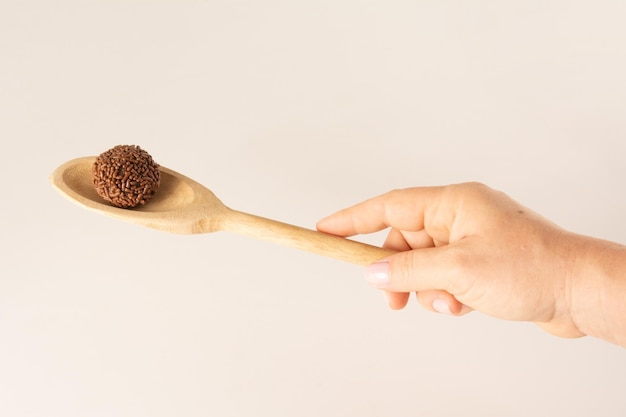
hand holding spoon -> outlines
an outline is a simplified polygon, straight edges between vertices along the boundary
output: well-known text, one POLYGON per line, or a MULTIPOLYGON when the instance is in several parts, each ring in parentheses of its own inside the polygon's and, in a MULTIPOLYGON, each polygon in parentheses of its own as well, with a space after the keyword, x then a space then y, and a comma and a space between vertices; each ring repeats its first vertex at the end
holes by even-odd
POLYGON ((349 262, 361 265, 368 265, 396 252, 374 246, 257 216, 228 208, 208 189, 195 181, 170 169, 160 166, 161 184, 158 191, 147 204, 133 209, 117 208, 105 202, 94 190, 92 168, 96 157, 84 157, 69 161, 58 167, 51 175, 50 179, 54 187, 66 197, 78 205, 111 217, 152 228, 174 233, 187 234, 209 233, 219 231, 229 231, 349 262))

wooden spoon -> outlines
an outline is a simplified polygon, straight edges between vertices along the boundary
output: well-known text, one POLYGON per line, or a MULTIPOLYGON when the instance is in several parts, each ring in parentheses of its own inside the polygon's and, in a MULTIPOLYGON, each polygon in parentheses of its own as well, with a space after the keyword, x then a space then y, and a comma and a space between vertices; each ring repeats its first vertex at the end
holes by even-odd
POLYGON ((147 204, 131 209, 123 209, 112 206, 96 193, 93 183, 92 167, 96 157, 83 157, 66 162, 55 170, 50 177, 53 186, 66 197, 81 206, 108 216, 156 229, 173 233, 190 234, 207 233, 219 231, 229 231, 349 262, 365 266, 396 252, 374 246, 249 214, 228 208, 207 188, 189 178, 170 169, 160 166, 161 182, 159 189, 147 204))

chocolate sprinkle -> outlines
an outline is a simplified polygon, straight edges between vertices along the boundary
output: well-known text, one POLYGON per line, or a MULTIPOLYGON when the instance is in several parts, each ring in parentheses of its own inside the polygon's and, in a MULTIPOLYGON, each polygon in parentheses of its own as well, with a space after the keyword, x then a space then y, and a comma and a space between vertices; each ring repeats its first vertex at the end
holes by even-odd
POLYGON ((160 185, 160 177, 159 166, 146 151, 135 145, 118 145, 98 156, 93 166, 93 183, 98 194, 113 205, 122 208, 130 208, 146 204, 152 197, 160 185))

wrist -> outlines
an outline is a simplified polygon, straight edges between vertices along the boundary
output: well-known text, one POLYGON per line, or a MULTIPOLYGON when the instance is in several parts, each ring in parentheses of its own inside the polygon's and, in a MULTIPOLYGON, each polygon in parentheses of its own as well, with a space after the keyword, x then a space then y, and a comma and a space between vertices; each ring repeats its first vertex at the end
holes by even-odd
POLYGON ((573 234, 570 244, 570 258, 566 282, 567 294, 570 317, 580 331, 584 334, 600 338, 619 345, 626 347, 626 247, 612 242, 573 234))

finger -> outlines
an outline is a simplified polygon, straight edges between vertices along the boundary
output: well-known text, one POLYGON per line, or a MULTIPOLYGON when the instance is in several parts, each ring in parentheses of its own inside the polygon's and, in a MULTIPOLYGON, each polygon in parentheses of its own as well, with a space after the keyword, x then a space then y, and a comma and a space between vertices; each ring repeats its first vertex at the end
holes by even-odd
POLYGON ((386 249, 390 249, 398 252, 411 250, 411 247, 400 230, 392 228, 389 232, 382 247, 386 249))
POLYGON ((396 310, 400 310, 406 306, 410 297, 410 293, 406 292, 394 292, 384 291, 385 297, 388 305, 391 309, 396 310))
POLYGON ((416 294, 418 301, 422 307, 428 311, 458 316, 465 314, 471 311, 471 308, 465 306, 449 293, 441 290, 430 290, 428 291, 421 291, 416 294))
POLYGON ((367 282, 378 288, 395 292, 416 292, 434 290, 443 290, 453 295, 465 292, 472 284, 472 274, 467 271, 470 257, 465 253, 466 241, 440 247, 420 249, 397 253, 388 257, 383 261, 375 263, 367 267, 365 275, 367 282))
POLYGON ((414 249, 430 247, 434 246, 433 240, 424 230, 413 232, 400 231, 399 229, 392 228, 389 233, 383 245, 383 248, 390 249, 398 252, 403 251, 408 251, 414 249))
POLYGON ((447 232, 454 219, 454 210, 455 204, 442 204, 442 199, 450 197, 450 193, 444 193, 445 187, 419 187, 392 191, 365 201, 320 220, 317 224, 318 230, 328 233, 344 236, 376 232, 391 227, 407 231, 418 231, 424 229, 425 218, 437 219, 437 223, 444 226, 442 231, 446 234, 436 237, 441 240, 447 240, 447 232))
MULTIPOLYGON (((411 250, 413 248, 434 246, 432 240, 424 231, 416 232, 409 232, 408 240, 405 233, 392 227, 383 245, 383 248, 390 249, 398 252, 411 250)), ((398 292, 384 291, 387 303, 390 308, 394 310, 400 310, 406 306, 410 297, 410 292, 398 292)))
MULTIPOLYGON (((445 291, 441 290, 424 291, 416 292, 416 297, 419 303, 428 311, 454 315, 460 315, 470 311, 452 295, 445 291)), ((406 251, 412 248, 420 248, 433 247, 435 243, 424 231, 414 232, 402 232, 397 229, 391 229, 383 247, 399 251, 406 251), (410 244, 406 241, 410 239, 412 243, 410 244)), ((406 292, 397 292, 385 291, 388 304, 392 309, 401 309, 405 307, 408 302, 410 293, 406 292)))

